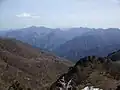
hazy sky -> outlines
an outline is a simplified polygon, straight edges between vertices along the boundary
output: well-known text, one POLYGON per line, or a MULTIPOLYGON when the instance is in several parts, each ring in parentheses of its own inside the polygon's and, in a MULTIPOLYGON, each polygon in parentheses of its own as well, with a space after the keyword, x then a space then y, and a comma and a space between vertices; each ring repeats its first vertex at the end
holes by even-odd
POLYGON ((42 26, 55 28, 58 27, 62 28, 79 27, 83 27, 102 28, 106 28, 110 27, 115 28, 120 28, 120 4, 119 0, 0 0, 0 29, 5 28, 19 28, 31 26, 37 25, 35 26, 42 26))

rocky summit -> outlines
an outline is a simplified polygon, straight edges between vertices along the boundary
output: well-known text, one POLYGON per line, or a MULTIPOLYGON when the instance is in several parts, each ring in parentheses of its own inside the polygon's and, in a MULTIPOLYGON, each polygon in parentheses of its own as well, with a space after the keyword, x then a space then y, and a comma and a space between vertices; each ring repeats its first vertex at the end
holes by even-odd
MULTIPOLYGON (((50 90, 80 90, 85 87, 88 86, 93 86, 98 87, 104 90, 117 90, 117 86, 120 85, 120 72, 119 74, 120 70, 120 65, 118 61, 114 61, 107 57, 101 57, 89 56, 87 57, 82 58, 72 67, 70 67, 68 72, 62 75, 51 85, 50 90)), ((86 90, 90 90, 92 89, 88 89, 86 90)))

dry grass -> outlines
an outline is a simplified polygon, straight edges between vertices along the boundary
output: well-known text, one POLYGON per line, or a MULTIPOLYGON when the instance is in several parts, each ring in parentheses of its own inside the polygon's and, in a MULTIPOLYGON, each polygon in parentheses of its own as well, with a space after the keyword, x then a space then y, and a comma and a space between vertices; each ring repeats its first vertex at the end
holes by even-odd
POLYGON ((22 42, 14 40, 8 39, 6 39, 0 38, 0 88, 1 88, 0 90, 7 90, 8 86, 11 85, 14 80, 18 80, 23 86, 25 88, 29 87, 33 89, 31 90, 40 90, 40 88, 49 86, 58 76, 67 71, 68 67, 73 64, 72 63, 67 61, 67 60, 64 61, 60 58, 49 53, 46 53, 37 49, 38 48, 32 48, 30 45, 22 43, 22 42))

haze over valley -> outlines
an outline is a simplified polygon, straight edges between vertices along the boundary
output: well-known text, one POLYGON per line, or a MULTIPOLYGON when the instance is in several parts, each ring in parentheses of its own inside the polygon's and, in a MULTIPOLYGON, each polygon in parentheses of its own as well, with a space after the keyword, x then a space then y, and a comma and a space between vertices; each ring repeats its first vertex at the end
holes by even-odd
POLYGON ((71 28, 67 30, 62 30, 59 28, 54 29, 50 28, 42 27, 37 27, 33 26, 31 27, 20 29, 15 30, 3 31, 1 32, 1 36, 10 38, 14 38, 18 40, 20 40, 33 46, 33 47, 37 47, 46 51, 49 51, 54 53, 57 55, 73 61, 76 61, 81 57, 92 55, 99 56, 105 56, 110 53, 116 51, 120 49, 120 40, 119 42, 120 34, 120 29, 116 28, 110 28, 106 29, 98 28, 100 29, 90 28, 81 28, 83 27, 77 28, 71 28))

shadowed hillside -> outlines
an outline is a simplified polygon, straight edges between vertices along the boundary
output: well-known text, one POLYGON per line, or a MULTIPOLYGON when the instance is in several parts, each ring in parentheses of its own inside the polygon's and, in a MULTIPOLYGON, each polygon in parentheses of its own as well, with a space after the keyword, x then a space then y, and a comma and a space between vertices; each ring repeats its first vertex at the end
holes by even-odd
POLYGON ((115 61, 120 61, 120 50, 118 50, 118 51, 110 53, 108 56, 110 58, 115 61))
POLYGON ((120 49, 120 39, 119 41, 120 35, 120 30, 118 29, 114 29, 111 28, 107 29, 96 29, 92 31, 82 34, 84 35, 78 36, 76 37, 71 40, 68 41, 58 47, 53 51, 62 57, 64 57, 73 61, 75 61, 79 59, 80 57, 91 56, 91 55, 103 57, 108 55, 110 53, 116 51, 120 49))

